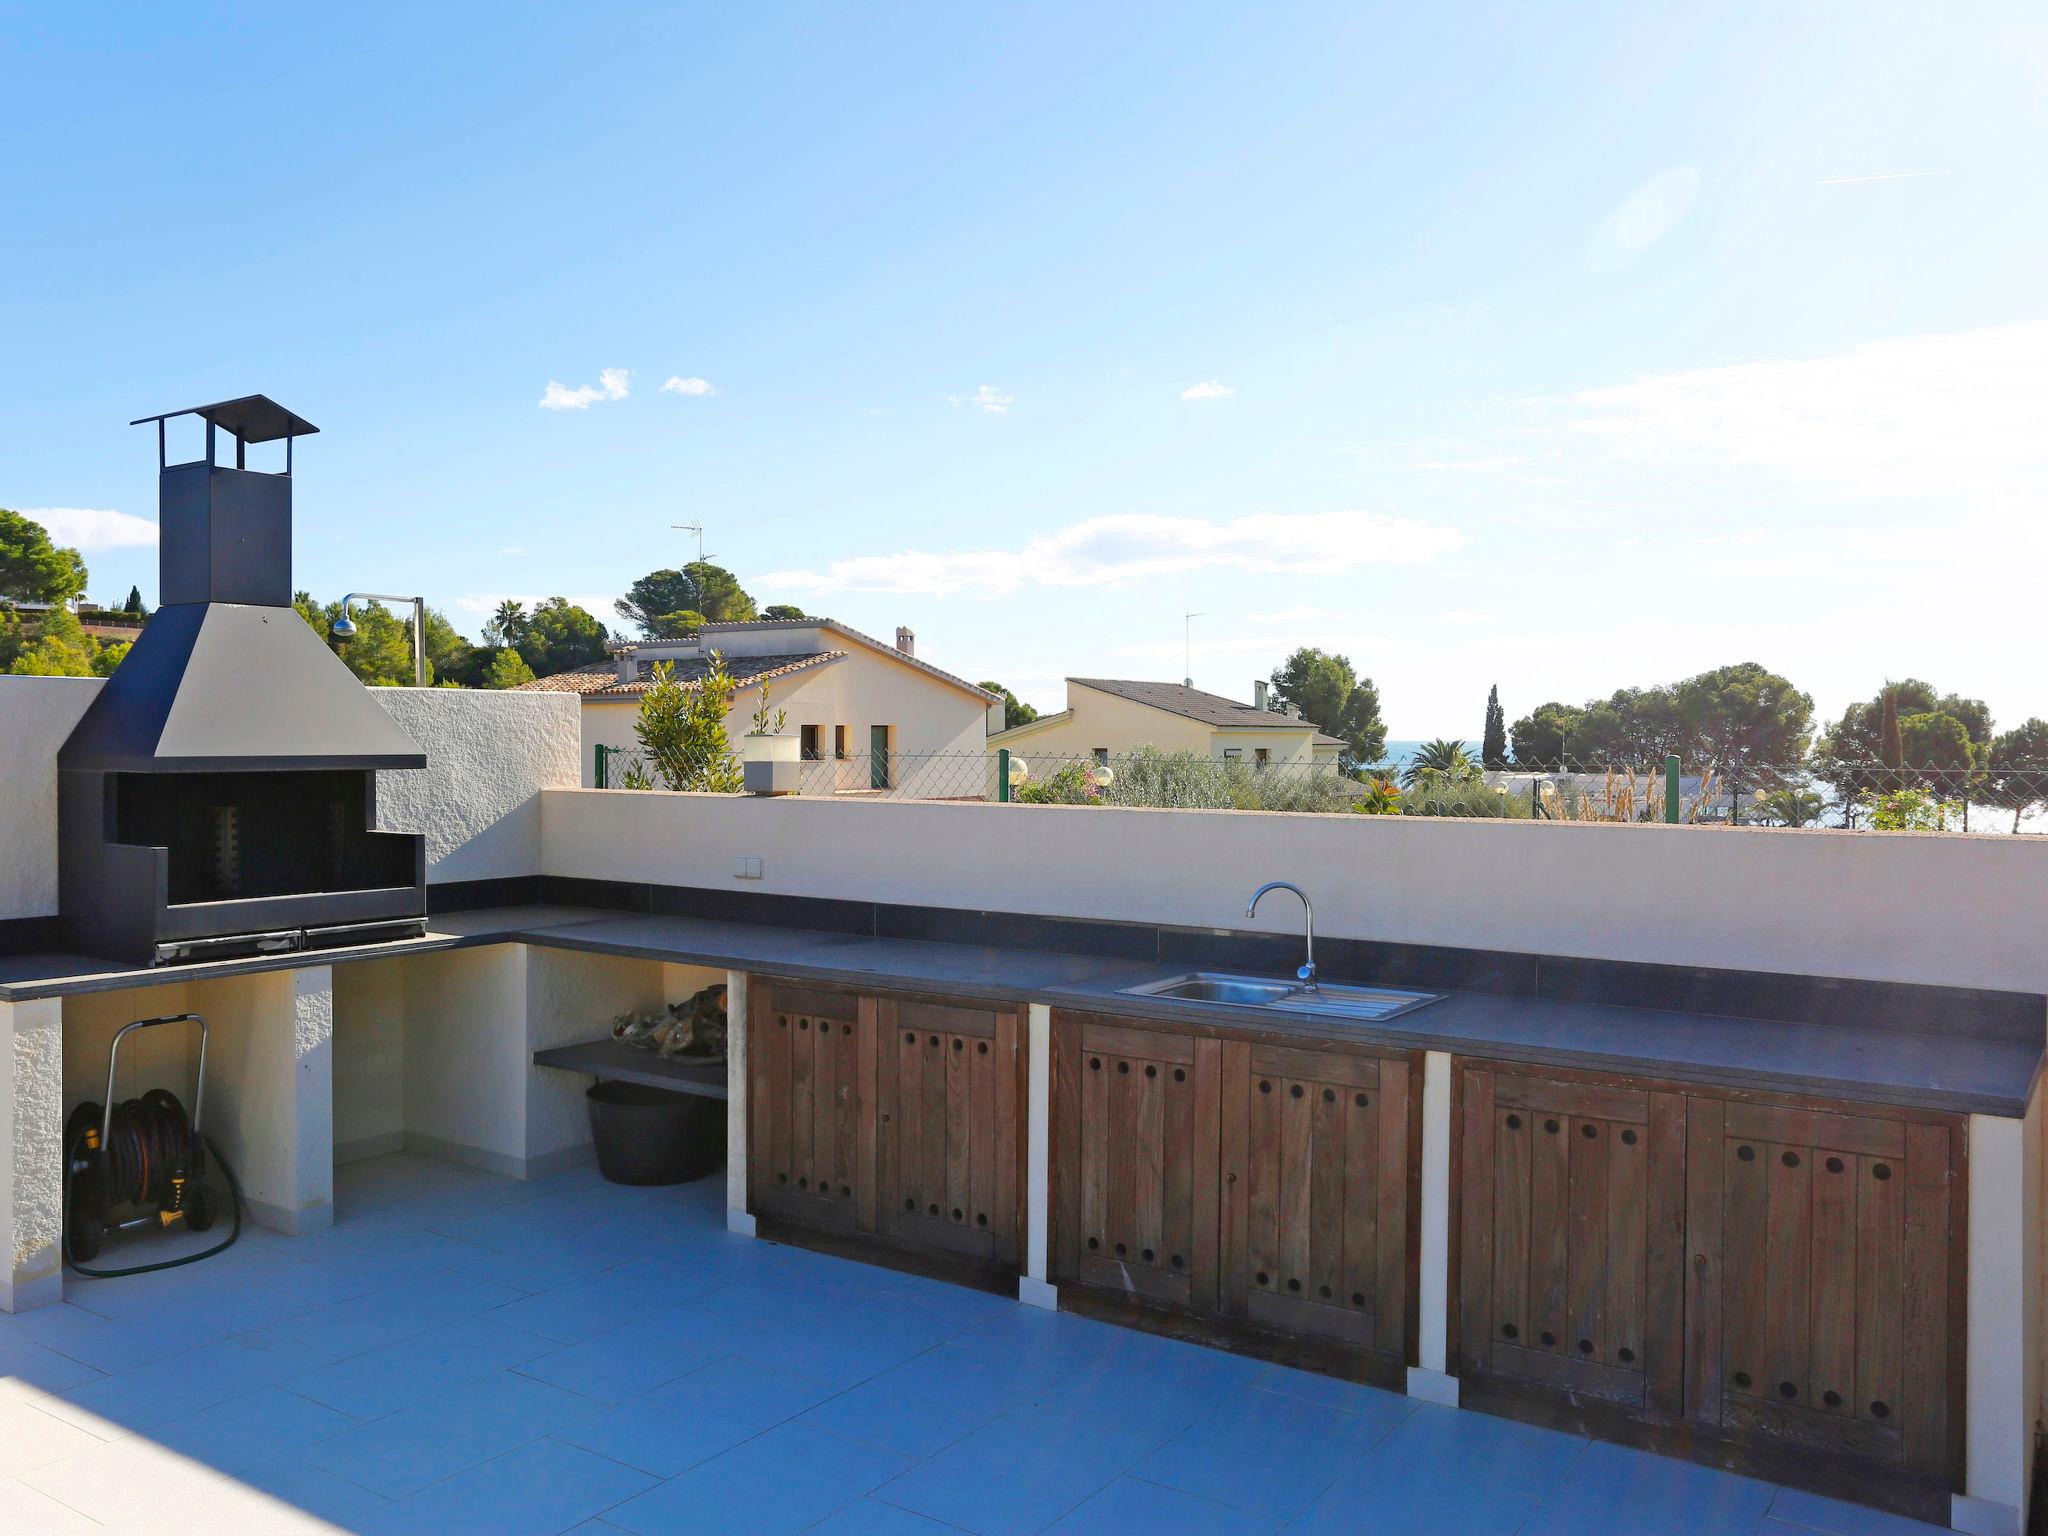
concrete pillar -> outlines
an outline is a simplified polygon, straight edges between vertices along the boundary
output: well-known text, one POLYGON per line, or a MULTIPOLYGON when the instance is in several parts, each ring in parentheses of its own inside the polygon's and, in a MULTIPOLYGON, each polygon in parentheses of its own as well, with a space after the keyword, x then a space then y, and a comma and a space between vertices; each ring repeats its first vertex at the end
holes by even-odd
POLYGON ((748 1143, 747 1091, 748 1081, 748 975, 735 969, 727 973, 728 1007, 727 1104, 727 1166, 726 1221, 729 1232, 749 1237, 755 1236, 755 1219, 747 1209, 748 1143))
POLYGON ((191 1008, 206 1018, 209 1035, 203 1126, 235 1170, 250 1217, 261 1225, 293 1236, 325 1229, 333 1223, 333 1104, 332 1059, 334 1009, 331 967, 322 965, 195 983, 188 994, 191 1008))
POLYGON ((1966 1395, 1966 1492, 1952 1498, 1952 1527, 1976 1536, 2018 1536, 2026 1529, 2042 1341, 2035 1311, 2040 1302, 2041 1101, 2037 1090, 2024 1120, 1972 1115, 1968 1124, 1969 1209, 1966 1395))
POLYGON ((1057 1290, 1048 1280, 1050 1196, 1050 1008, 1045 1004, 1032 1004, 1028 1006, 1026 1063, 1028 1094, 1026 1192, 1026 1262, 1019 1283, 1019 1301, 1057 1311, 1057 1290))
POLYGON ((7 1256, 7 1271, 0 1279, 0 1308, 10 1313, 61 1301, 62 1158, 63 1092, 61 1003, 54 998, 0 1004, 0 1041, 11 1069, 0 1074, 0 1143, 9 1159, 5 1178, 0 1178, 0 1251, 7 1256))
POLYGON ((1447 1052, 1430 1051, 1424 1056, 1419 1276, 1419 1314, 1418 1365, 1408 1370, 1407 1389, 1410 1396, 1455 1407, 1458 1403, 1459 1383, 1448 1371, 1448 1340, 1451 1141, 1451 1058, 1447 1052))

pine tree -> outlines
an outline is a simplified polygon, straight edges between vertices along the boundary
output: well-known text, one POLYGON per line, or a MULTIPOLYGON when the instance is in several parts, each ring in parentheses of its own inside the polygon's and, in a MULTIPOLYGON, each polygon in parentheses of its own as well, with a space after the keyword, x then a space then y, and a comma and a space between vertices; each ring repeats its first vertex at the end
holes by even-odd
POLYGON ((122 610, 126 614, 139 619, 145 616, 145 611, 138 585, 131 585, 131 589, 122 610))
POLYGON ((1496 683, 1490 689, 1486 710, 1482 746, 1482 763, 1486 769, 1502 769, 1508 766, 1508 741, 1504 711, 1498 697, 1498 688, 1496 683))

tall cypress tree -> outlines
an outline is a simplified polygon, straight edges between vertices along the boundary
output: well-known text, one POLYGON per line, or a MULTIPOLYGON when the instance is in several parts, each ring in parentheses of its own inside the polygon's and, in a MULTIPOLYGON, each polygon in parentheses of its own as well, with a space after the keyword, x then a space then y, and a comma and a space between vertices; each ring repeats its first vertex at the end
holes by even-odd
POLYGON ((1489 769, 1504 769, 1508 763, 1508 744, 1504 711, 1498 698, 1498 684, 1491 686, 1486 711, 1482 747, 1482 764, 1489 769))

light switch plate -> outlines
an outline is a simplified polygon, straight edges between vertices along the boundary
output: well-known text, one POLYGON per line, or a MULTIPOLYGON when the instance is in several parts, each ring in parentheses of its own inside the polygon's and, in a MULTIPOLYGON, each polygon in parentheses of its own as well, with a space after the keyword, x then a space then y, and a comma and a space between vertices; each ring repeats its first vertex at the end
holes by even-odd
POLYGON ((733 874, 736 879, 757 880, 762 878, 762 859, 757 856, 735 856, 733 874))

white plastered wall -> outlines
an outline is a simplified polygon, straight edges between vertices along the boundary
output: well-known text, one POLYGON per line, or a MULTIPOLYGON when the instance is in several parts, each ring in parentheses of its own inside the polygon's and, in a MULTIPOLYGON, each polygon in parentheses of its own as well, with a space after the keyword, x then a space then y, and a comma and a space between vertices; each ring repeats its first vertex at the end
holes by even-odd
POLYGON ((399 1150, 404 1145, 404 1049, 406 1034, 406 987, 403 961, 376 960, 342 965, 334 969, 335 1017, 333 1060, 334 1154, 337 1164, 399 1150))
POLYGON ((384 829, 425 834, 428 883, 528 875, 538 869, 540 818, 537 793, 541 787, 578 785, 579 718, 573 696, 473 690, 376 688, 369 692, 428 756, 426 769, 378 774, 378 826, 384 829))
POLYGON ((1247 891, 1263 878, 1291 878, 1312 894, 1320 933, 1391 941, 2048 993, 2048 949, 2038 942, 2039 915, 2048 909, 2048 839, 1293 814, 617 793, 568 789, 543 792, 543 867, 548 874, 726 888, 737 855, 762 857, 761 892, 1298 933, 1299 908, 1264 907, 1254 922, 1242 918, 1247 891))

